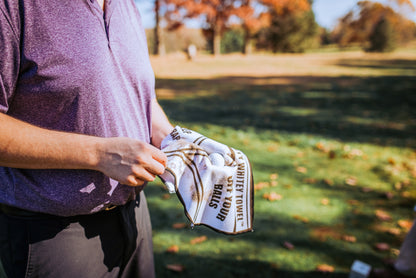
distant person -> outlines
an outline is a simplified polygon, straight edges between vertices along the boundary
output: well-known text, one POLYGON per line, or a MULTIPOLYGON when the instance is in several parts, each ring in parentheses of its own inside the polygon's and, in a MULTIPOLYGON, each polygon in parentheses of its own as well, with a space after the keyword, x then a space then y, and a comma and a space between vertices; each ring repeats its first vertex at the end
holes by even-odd
POLYGON ((416 278, 416 220, 413 225, 402 244, 400 249, 400 253, 397 259, 391 268, 381 269, 374 269, 369 277, 376 278, 416 278))
POLYGON ((190 60, 194 60, 197 54, 197 49, 195 45, 194 44, 190 44, 187 49, 187 53, 189 61, 190 60))
POLYGON ((145 184, 164 172, 167 158, 159 148, 161 142, 173 128, 155 98, 154 75, 149 61, 147 45, 141 19, 133 0, 96 0, 74 1, 48 0, 32 1, 5 0, 0 2, 0 241, 0 259, 8 278, 33 277, 46 278, 155 277, 151 224, 145 197, 142 191, 145 184))

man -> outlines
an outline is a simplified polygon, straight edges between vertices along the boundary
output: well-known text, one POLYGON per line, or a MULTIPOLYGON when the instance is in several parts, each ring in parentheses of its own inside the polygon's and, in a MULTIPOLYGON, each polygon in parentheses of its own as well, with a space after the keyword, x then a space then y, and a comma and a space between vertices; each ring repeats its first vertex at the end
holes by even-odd
POLYGON ((145 37, 139 14, 132 0, 38 0, 5 0, 0 3, 0 235, 0 259, 8 277, 154 277, 154 269, 150 222, 145 198, 142 191, 145 184, 164 172, 167 158, 160 149, 160 143, 173 128, 155 98, 153 72, 150 65, 145 37))

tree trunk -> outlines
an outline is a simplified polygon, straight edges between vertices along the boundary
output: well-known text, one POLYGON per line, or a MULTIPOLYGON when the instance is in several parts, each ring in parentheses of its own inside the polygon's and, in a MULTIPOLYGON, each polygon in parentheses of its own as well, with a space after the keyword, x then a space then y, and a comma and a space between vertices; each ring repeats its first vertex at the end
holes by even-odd
POLYGON ((154 37, 153 54, 156 55, 163 55, 165 54, 165 50, 162 37, 160 26, 160 17, 159 13, 160 7, 160 2, 159 0, 155 0, 155 22, 154 33, 154 37))
POLYGON ((252 44, 251 35, 249 29, 246 27, 244 27, 244 36, 243 45, 242 54, 247 55, 251 54, 252 52, 252 44))
MULTIPOLYGON (((247 55, 252 53, 252 48, 251 33, 249 28, 245 22, 244 22, 242 26, 244 31, 243 45, 242 54, 247 55)), ((247 0, 243 1, 243 7, 250 7, 251 3, 251 0, 247 0)), ((244 20, 249 20, 248 18, 244 20)))
POLYGON ((212 49, 213 53, 212 54, 216 56, 221 54, 221 36, 220 29, 217 24, 213 29, 213 45, 212 49))

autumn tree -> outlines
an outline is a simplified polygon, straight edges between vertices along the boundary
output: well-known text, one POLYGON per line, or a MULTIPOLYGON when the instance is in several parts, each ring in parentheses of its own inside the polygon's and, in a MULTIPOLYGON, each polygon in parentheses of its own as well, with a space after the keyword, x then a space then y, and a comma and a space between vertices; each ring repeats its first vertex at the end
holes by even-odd
MULTIPOLYGON (((398 43, 404 43, 414 38, 416 28, 416 24, 410 20, 404 17, 401 13, 397 12, 390 6, 378 2, 364 1, 357 2, 357 9, 354 9, 341 18, 339 23, 333 32, 333 38, 341 47, 346 46, 352 43, 361 43, 366 49, 370 41, 370 37, 374 34, 376 28, 388 28, 385 26, 389 26, 393 29, 394 37, 398 43)), ((391 2, 391 4, 401 8, 402 11, 407 10, 414 11, 415 8, 409 0, 396 0, 391 2)), ((380 35, 380 29, 378 31, 380 35)), ((374 36, 372 39, 375 40, 374 36)))
POLYGON ((259 45, 269 48, 274 52, 303 52, 306 46, 305 43, 317 34, 318 30, 314 15, 311 9, 311 1, 305 0, 262 0, 262 4, 268 8, 268 27, 263 29, 259 34, 259 45))
POLYGON ((241 0, 240 5, 235 11, 235 15, 239 18, 241 23, 241 27, 244 33, 243 36, 243 41, 242 54, 248 54, 252 52, 252 40, 254 36, 262 27, 267 26, 269 22, 269 18, 265 12, 260 8, 262 2, 255 0, 241 0), (259 11, 256 11, 256 6, 259 11))
POLYGON ((212 53, 216 55, 220 53, 221 37, 225 30, 229 29, 231 17, 236 14, 236 9, 238 9, 239 5, 238 1, 228 0, 201 0, 197 1, 183 0, 165 0, 166 4, 166 9, 165 17, 168 23, 168 28, 171 30, 177 29, 184 24, 185 20, 190 19, 198 19, 202 21, 202 27, 211 42, 212 53))
MULTIPOLYGON (((311 8, 310 1, 306 0, 242 0, 240 8, 237 11, 237 16, 241 19, 244 32, 244 42, 243 53, 249 52, 252 38, 259 32, 265 33, 265 29, 274 27, 278 18, 287 18, 289 16, 296 16, 312 9, 311 8), (259 10, 259 6, 264 7, 259 10), (260 12, 256 11, 256 7, 260 12)), ((271 36, 265 40, 273 39, 273 36, 271 36)), ((288 27, 290 26, 282 26, 283 28, 288 27)), ((280 23, 284 23, 282 20, 280 23)))

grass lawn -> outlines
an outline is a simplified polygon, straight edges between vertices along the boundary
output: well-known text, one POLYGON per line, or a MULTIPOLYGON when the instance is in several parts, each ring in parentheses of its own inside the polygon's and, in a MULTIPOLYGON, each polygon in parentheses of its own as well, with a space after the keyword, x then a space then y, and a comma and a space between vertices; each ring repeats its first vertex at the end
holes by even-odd
POLYGON ((252 162, 256 187, 255 202, 254 232, 236 236, 221 235, 204 226, 191 229, 183 211, 183 207, 175 195, 169 195, 159 180, 147 186, 146 190, 154 231, 154 245, 157 273, 157 277, 348 277, 350 266, 356 258, 379 268, 385 259, 394 259, 414 217, 413 210, 416 200, 416 51, 399 51, 393 54, 379 55, 359 52, 313 53, 298 55, 254 55, 246 57, 235 55, 216 57, 201 56, 189 63, 182 55, 151 57, 156 76, 156 92, 163 108, 174 123, 190 128, 245 152, 252 162), (272 201, 265 198, 265 193, 277 193, 280 200, 272 201))

